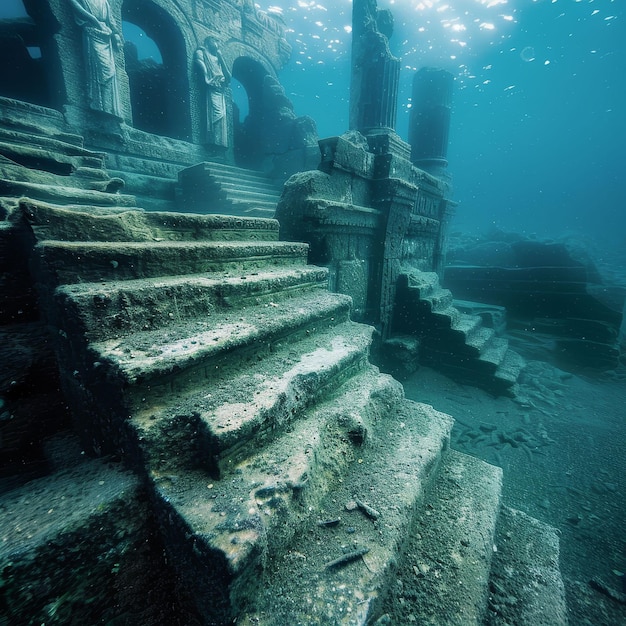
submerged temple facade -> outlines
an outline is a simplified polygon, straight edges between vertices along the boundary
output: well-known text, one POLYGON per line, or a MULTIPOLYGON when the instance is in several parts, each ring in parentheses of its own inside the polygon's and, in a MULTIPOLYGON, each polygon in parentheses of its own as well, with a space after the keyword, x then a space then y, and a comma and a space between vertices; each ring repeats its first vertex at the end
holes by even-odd
MULTIPOLYGON (((476 624, 493 617, 516 624, 567 623, 556 530, 501 504, 501 470, 449 448, 453 418, 405 397, 401 383, 378 367, 397 372, 424 361, 495 393, 513 393, 522 362, 480 317, 461 312, 439 282, 452 203, 439 149, 433 174, 394 130, 399 64, 389 50, 392 18, 372 1, 354 1, 354 62, 351 90, 351 127, 344 135, 318 141, 312 119, 296 116, 278 77, 291 52, 280 17, 244 0, 24 0, 24 13, 0 21, 0 46, 15 62, 0 69, 0 313, 1 615, 2 623, 111 624, 406 624, 406 609, 393 599, 393 580, 415 569, 415 537, 431 537, 422 556, 444 565, 434 577, 423 567, 410 615, 435 624, 451 612, 476 624), (161 59, 145 58, 124 34, 138 28, 156 43, 161 59), (244 118, 232 93, 235 80, 246 93, 248 111, 244 118), (523 551, 510 537, 524 536, 523 551)), ((444 115, 429 137, 448 137, 444 115)))

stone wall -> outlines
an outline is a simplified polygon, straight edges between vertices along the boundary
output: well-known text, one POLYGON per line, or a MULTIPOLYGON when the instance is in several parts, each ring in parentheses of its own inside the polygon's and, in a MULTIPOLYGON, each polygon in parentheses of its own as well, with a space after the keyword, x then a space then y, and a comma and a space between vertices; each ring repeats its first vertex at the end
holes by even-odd
POLYGON ((277 79, 278 72, 288 60, 291 52, 280 17, 256 9, 251 1, 207 0, 102 0, 99 27, 85 9, 87 0, 25 0, 24 4, 29 16, 8 18, 0 22, 0 47, 18 61, 15 71, 6 68, 0 72, 0 95, 39 105, 62 112, 70 126, 93 146, 110 147, 105 140, 115 136, 122 153, 129 128, 202 146, 207 157, 256 168, 265 167, 274 155, 316 144, 315 124, 308 118, 297 118, 277 79), (214 42, 223 61, 224 77, 220 87, 226 118, 224 140, 216 141, 207 130, 207 110, 212 101, 196 56, 208 37, 214 42), (141 58, 134 41, 124 41, 124 34, 135 26, 157 45, 161 59, 141 58), (240 83, 248 99, 249 111, 247 119, 241 119, 233 98, 230 77, 240 83))

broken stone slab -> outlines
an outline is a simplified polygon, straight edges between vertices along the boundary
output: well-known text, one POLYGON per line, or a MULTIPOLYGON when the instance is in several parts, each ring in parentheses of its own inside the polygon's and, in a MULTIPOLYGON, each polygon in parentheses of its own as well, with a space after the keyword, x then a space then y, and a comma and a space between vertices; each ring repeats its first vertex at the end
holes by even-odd
POLYGON ((489 581, 497 521, 501 504, 502 470, 476 458, 451 450, 445 456, 438 476, 408 535, 406 551, 399 571, 380 612, 391 617, 391 624, 426 624, 443 623, 460 626, 482 625, 489 595, 489 581))
POLYGON ((496 378, 505 385, 516 383, 521 372, 526 365, 525 359, 515 351, 509 349, 506 353, 505 357, 496 370, 496 378))
POLYGON ((559 567, 559 544, 558 531, 520 511, 503 506, 498 524, 490 585, 489 607, 485 623, 491 626, 503 626, 507 624, 518 624, 522 626, 567 626, 568 620, 564 586, 559 567))

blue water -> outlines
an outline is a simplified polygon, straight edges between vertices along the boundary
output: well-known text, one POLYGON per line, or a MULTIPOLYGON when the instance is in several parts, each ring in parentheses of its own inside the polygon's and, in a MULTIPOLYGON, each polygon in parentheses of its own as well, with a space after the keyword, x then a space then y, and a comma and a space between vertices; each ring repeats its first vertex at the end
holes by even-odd
MULTIPOLYGON (((626 36, 624 3, 617 0, 400 0, 392 2, 379 1, 379 8, 390 8, 395 16, 395 31, 389 47, 403 62, 397 131, 404 139, 407 135, 410 87, 414 69, 427 65, 442 67, 452 72, 457 78, 448 158, 458 206, 453 228, 481 231, 496 227, 556 238, 567 233, 589 236, 603 243, 626 246, 626 208, 623 196, 623 150, 626 143, 626 36)), ((331 3, 281 2, 294 50, 292 62, 280 76, 299 113, 315 117, 321 137, 341 133, 347 128, 350 40, 349 31, 351 4, 348 0, 336 0, 331 3)))
MULTIPOLYGON (((567 234, 590 237, 601 244, 626 248, 626 208, 623 193, 623 150, 626 145, 626 11, 621 0, 379 0, 379 8, 390 8, 395 15, 395 32, 389 44, 394 54, 403 60, 397 131, 406 140, 410 105, 410 86, 415 70, 425 65, 444 67, 457 77, 448 157, 458 208, 452 228, 480 232, 496 227, 532 235, 558 237, 567 234)), ((299 115, 309 115, 316 120, 320 137, 344 133, 348 126, 351 0, 279 0, 274 7, 265 3, 260 8, 281 13, 288 27, 287 37, 293 48, 292 58, 279 76, 299 115)), ((2 0, 0 16, 24 14, 22 0, 2 0)), ((128 31, 134 27, 125 23, 124 34, 141 43, 141 34, 128 31)), ((154 55, 148 37, 142 55, 154 55)))

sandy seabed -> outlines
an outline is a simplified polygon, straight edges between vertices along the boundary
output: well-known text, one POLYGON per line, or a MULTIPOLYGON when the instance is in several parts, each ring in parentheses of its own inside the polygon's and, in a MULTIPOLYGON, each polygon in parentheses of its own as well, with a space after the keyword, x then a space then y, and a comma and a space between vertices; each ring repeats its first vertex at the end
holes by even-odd
POLYGON ((456 421, 452 435, 452 447, 503 468, 503 502, 555 527, 560 535, 561 569, 566 588, 570 623, 596 626, 626 624, 626 578, 626 434, 626 377, 619 374, 585 376, 564 371, 542 361, 530 361, 520 380, 520 391, 516 398, 494 397, 478 389, 458 384, 428 368, 422 367, 404 382, 406 395, 410 399, 431 404, 438 410, 452 415, 456 421))

